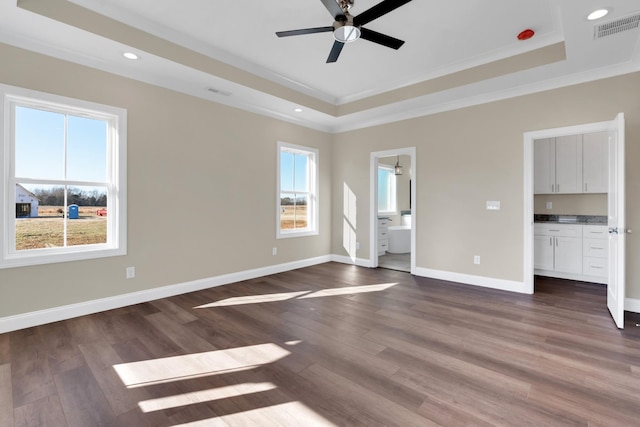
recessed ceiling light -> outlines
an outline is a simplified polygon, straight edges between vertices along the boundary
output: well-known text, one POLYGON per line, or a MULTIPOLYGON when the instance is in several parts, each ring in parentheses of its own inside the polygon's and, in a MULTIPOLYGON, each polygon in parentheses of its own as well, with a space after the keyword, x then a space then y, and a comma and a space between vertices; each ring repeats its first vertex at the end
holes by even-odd
POLYGON ((602 8, 594 11, 590 13, 587 17, 588 20, 596 20, 601 18, 605 16, 609 13, 610 10, 606 8, 602 8))
POLYGON ((303 109, 298 107, 299 108, 294 108, 294 110, 292 111, 299 113, 303 111, 303 109))
POLYGON ((126 52, 122 54, 124 55, 123 56, 128 59, 135 60, 139 59, 139 57, 137 54, 130 52, 126 52))

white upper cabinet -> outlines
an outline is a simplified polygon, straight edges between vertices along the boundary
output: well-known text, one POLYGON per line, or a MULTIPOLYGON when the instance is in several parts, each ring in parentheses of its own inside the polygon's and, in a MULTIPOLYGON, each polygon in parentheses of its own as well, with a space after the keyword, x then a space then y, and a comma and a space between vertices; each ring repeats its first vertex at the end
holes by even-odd
POLYGON ((555 151, 556 159, 555 163, 556 175, 556 194, 578 193, 582 192, 582 143, 580 135, 570 135, 555 138, 555 151))
POLYGON ((598 132, 581 135, 571 135, 552 138, 539 139, 534 141, 534 194, 565 194, 588 193, 606 193, 608 189, 608 162, 607 157, 608 137, 607 132, 598 132))
POLYGON ((583 187, 582 189, 584 193, 608 193, 608 132, 595 132, 583 135, 583 187))
POLYGON ((555 138, 547 138, 543 139, 535 140, 534 145, 534 194, 548 194, 555 193, 555 138))

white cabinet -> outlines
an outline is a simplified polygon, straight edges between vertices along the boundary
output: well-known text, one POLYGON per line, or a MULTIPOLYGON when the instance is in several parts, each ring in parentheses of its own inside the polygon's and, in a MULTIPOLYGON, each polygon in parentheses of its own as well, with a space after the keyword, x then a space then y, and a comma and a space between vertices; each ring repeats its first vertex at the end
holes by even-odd
POLYGON ((608 233, 607 226, 568 224, 542 223, 534 223, 534 265, 535 273, 546 276, 588 281, 599 283, 606 283, 608 263, 608 233))
POLYGON ((583 135, 583 193, 608 193, 608 132, 595 132, 583 135))
POLYGON ((583 228, 583 270, 582 274, 588 276, 594 276, 606 279, 608 275, 608 230, 607 226, 595 226, 585 225, 583 228))
POLYGON ((548 224, 535 223, 534 228, 534 268, 564 273, 582 274, 582 225, 548 224))
POLYGON ((534 194, 569 194, 582 192, 582 135, 570 135, 560 137, 540 139, 534 142, 534 194))
POLYGON ((608 132, 596 132, 592 133, 534 140, 534 194, 565 194, 588 193, 606 193, 608 189, 608 132))
POLYGON ((378 218, 378 224, 377 228, 378 232, 378 237, 377 250, 378 256, 384 255, 388 248, 388 229, 389 219, 385 218, 378 218))

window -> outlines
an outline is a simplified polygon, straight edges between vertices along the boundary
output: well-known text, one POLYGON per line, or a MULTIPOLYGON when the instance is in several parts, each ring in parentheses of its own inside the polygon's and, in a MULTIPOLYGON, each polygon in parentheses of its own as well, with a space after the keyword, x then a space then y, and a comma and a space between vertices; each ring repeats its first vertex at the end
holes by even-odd
POLYGON ((389 214, 393 215, 397 214, 396 201, 396 179, 394 167, 380 164, 378 167, 378 214, 389 214))
POLYGON ((278 146, 278 189, 277 238, 295 237, 318 234, 317 217, 317 180, 318 169, 317 165, 318 151, 314 149, 287 144, 280 142, 278 146))
POLYGON ((126 110, 28 90, 0 85, 0 93, 3 99, 1 122, 4 160, 0 166, 3 178, 0 194, 4 204, 0 212, 2 244, 1 268, 85 259, 126 254, 126 110))

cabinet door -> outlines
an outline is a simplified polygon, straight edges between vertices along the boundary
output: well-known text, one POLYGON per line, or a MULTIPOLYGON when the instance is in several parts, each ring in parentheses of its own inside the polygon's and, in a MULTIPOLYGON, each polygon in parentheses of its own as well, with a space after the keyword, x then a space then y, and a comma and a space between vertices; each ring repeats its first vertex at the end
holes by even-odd
POLYGON ((546 236, 534 235, 534 269, 550 270, 554 270, 554 237, 550 236, 546 236))
POLYGON ((582 135, 569 135, 555 138, 555 155, 556 159, 555 163, 556 193, 564 194, 571 193, 582 193, 582 135))
POLYGON ((608 132, 596 132, 583 135, 583 193, 608 193, 608 132))
POLYGON ((534 141, 534 194, 550 194, 555 193, 555 138, 545 138, 534 141))
POLYGON ((555 263, 555 271, 569 273, 582 274, 582 264, 583 260, 582 251, 582 238, 566 237, 554 237, 555 255, 554 259, 555 263))

